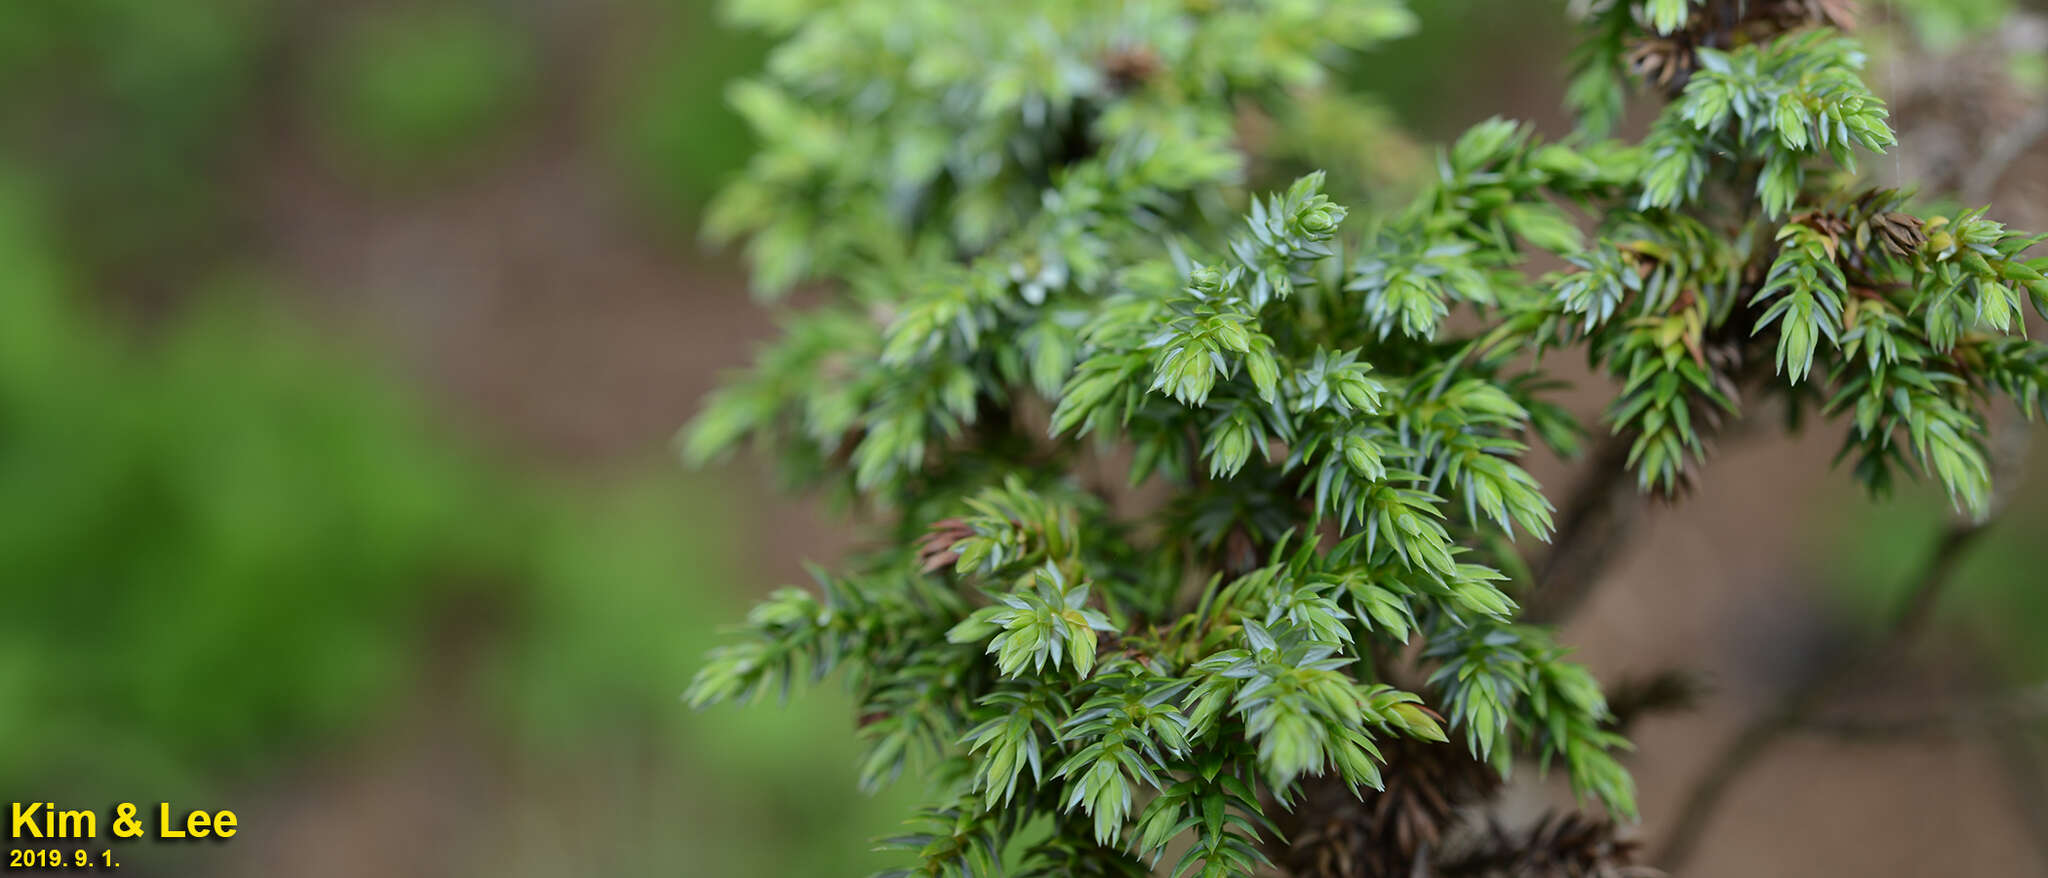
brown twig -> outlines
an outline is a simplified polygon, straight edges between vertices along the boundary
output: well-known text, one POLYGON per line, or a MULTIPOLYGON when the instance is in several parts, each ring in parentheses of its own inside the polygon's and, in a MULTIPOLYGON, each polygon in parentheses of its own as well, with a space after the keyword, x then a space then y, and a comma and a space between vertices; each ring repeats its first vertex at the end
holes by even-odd
POLYGON ((1802 723, 1800 731, 1852 741, 1881 741, 1916 738, 1948 737, 1977 732, 2002 724, 2022 726, 2048 717, 2048 685, 1951 701, 1932 711, 1906 716, 1878 717, 1854 716, 1815 716, 1802 723))
POLYGON ((1821 734, 1852 742, 1888 742, 1913 739, 1962 737, 1975 742, 1999 761, 2001 779, 2012 799, 2013 811, 2039 855, 2043 865, 2048 867, 2048 766, 2044 766, 2038 747, 2029 737, 2028 729, 2048 715, 2048 685, 1967 700, 1929 713, 1897 718, 1816 717, 1800 725, 1799 732, 1821 734))
MULTIPOLYGON (((1534 589, 1525 601, 1520 620, 1532 624, 1561 624, 1584 606, 1609 565, 1631 544, 1651 495, 1637 482, 1628 462, 1637 434, 1628 431, 1606 435, 1592 453, 1587 469, 1567 503, 1551 541, 1552 549, 1534 575, 1534 589)), ((1738 403, 1726 422, 1716 415, 1707 417, 1701 438, 1708 446, 1741 438, 1749 428, 1749 408, 1741 403, 1774 376, 1773 361, 1764 342, 1744 335, 1738 327, 1754 325, 1746 310, 1738 310, 1736 317, 1702 341, 1710 348, 1726 352, 1715 356, 1724 371, 1720 380, 1725 392, 1738 403)), ((1750 302, 1762 275, 1761 267, 1751 271, 1758 279, 1737 301, 1750 302)), ((1776 245, 1764 241, 1758 253, 1772 254, 1776 245)))
POLYGON ((2048 765, 2044 765, 2039 749, 2020 723, 2006 722, 1987 725, 1984 732, 2000 765, 2002 776, 2013 801, 2018 818, 2022 821, 2043 865, 2048 867, 2048 765))
POLYGON ((1633 436, 1612 434, 1603 439, 1590 459, 1588 470, 1568 502, 1552 540, 1552 549, 1535 575, 1535 587, 1520 619, 1531 624, 1558 623, 1575 613, 1593 591, 1605 569, 1631 540, 1644 498, 1626 465, 1633 436))
POLYGON ((1911 642, 1924 629, 1966 549, 1979 537, 1988 522, 1954 523, 1943 531, 1927 562, 1881 634, 1860 648, 1844 651, 1804 683, 1787 691, 1772 707, 1745 727, 1717 756, 1688 795, 1656 862, 1669 873, 1678 874, 1693 856, 1721 802, 1734 785, 1783 734, 1803 725, 1834 689, 1874 658, 1892 653, 1911 642))

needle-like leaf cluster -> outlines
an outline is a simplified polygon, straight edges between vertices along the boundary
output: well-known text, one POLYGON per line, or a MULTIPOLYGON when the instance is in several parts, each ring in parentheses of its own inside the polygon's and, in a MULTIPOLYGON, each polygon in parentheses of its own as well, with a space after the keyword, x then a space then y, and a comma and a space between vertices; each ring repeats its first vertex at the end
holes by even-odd
MULTIPOLYGON (((800 484, 832 488, 881 521, 876 549, 756 608, 738 641, 713 655, 688 695, 693 704, 745 698, 842 667, 859 697, 870 784, 921 764, 937 781, 935 804, 886 847, 905 852, 906 875, 1141 874, 1169 853, 1171 874, 1250 875, 1282 841, 1273 827, 1318 777, 1372 797, 1414 748, 1450 748, 1505 775, 1520 758, 1555 767, 1612 816, 1632 819, 1636 801, 1601 689, 1544 628, 1516 621, 1532 589, 1530 557, 1560 528, 1551 497, 1524 466, 1536 447, 1574 456, 1584 433, 1537 354, 1571 347, 1614 382, 1602 425, 1629 445, 1626 464, 1644 490, 1675 494, 1693 478, 1720 427, 1767 397, 1840 419, 1857 476, 1879 489, 1904 470, 1932 474, 1971 512, 1988 504, 1987 408, 1998 395, 2038 412, 2048 351, 2019 335, 2026 301, 2048 314, 2048 264, 1980 211, 1940 212, 1856 182, 1855 159, 1894 142, 1853 40, 1823 21, 1754 23, 1700 45, 1706 6, 1682 0, 1592 3, 1571 100, 1589 124, 1561 142, 1504 119, 1480 123, 1455 141, 1405 196, 1336 203, 1371 181, 1263 178, 1262 140, 1239 129, 1248 105, 1281 122, 1368 104, 1330 101, 1330 66, 1410 27, 1394 0, 1047 0, 986 5, 917 0, 737 3, 742 18, 784 37, 764 75, 733 92, 762 148, 712 216, 715 234, 743 238, 762 292, 824 286, 831 300, 785 314, 781 336, 714 395, 684 441, 698 461, 754 439, 800 484), (1654 57, 1662 108, 1641 142, 1600 137, 1633 78, 1629 58, 1654 57)), ((1371 129, 1327 122, 1279 139, 1308 154, 1374 150, 1371 141, 1301 145, 1319 133, 1371 129)))

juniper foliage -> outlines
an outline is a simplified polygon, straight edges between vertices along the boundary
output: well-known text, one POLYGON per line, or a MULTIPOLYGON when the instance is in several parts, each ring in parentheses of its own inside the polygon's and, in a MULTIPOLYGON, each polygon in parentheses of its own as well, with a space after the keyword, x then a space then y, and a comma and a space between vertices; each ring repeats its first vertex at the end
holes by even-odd
MULTIPOLYGON (((925 0, 745 1, 733 12, 782 40, 764 74, 732 92, 762 146, 709 218, 714 236, 744 239, 760 295, 774 303, 797 284, 833 289, 830 301, 785 313, 783 335, 713 396, 683 442, 697 462, 756 440, 795 482, 854 500, 877 521, 876 547, 756 607, 739 639, 715 652, 686 697, 695 704, 749 699, 839 670, 862 699, 863 782, 881 785, 916 764, 936 780, 934 803, 885 846, 903 852, 906 875, 1252 874, 1315 840, 1281 833, 1322 783, 1371 800, 1467 760, 1503 777, 1523 758, 1557 769, 1606 817, 1569 817, 1527 837, 1625 859, 1606 822, 1637 815, 1621 737, 1600 685, 1518 607, 1537 585, 1524 554, 1557 531, 1553 502, 1522 464, 1534 444, 1575 456, 1585 435, 1539 355, 1566 347, 1615 380, 1599 429, 1627 443, 1626 465, 1642 491, 1672 497, 1692 481, 1719 426, 1775 396, 1800 424, 1837 421, 1856 478, 1882 492, 1902 473, 1933 476, 1969 514, 1988 506, 1987 409, 2001 395, 2035 416, 2048 378, 2048 349, 2019 335, 2027 302, 2048 315, 2048 260, 2025 256, 2036 241, 1971 210, 1944 213, 1858 181, 1856 165, 1894 142, 1840 2, 1596 1, 1579 5, 1586 30, 1568 95, 1582 128, 1559 141, 1502 118, 1479 123, 1443 149, 1405 202, 1368 179, 1272 178, 1308 156, 1375 150, 1375 143, 1328 139, 1384 130, 1369 102, 1332 98, 1332 66, 1413 26, 1397 0, 1040 0, 984 6, 925 0), (1611 138, 1631 88, 1662 104, 1641 140, 1611 138)), ((1561 861, 1581 854, 1514 852, 1496 827, 1472 850, 1431 863, 1561 861)), ((1372 835, 1405 862, 1433 857, 1426 844, 1372 835)))

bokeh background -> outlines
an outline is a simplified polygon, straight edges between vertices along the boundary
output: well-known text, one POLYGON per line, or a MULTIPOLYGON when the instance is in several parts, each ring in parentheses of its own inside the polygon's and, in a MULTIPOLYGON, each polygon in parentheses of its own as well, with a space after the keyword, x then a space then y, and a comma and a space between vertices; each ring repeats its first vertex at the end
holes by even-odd
MULTIPOLYGON (((699 0, 8 0, 0 3, 0 783, 0 798, 100 809, 125 800, 236 809, 244 830, 229 844, 114 846, 134 875, 861 875, 882 865, 865 841, 892 828, 921 792, 911 780, 872 799, 855 792, 848 700, 829 683, 787 704, 691 713, 677 698, 706 650, 752 598, 851 547, 859 533, 811 500, 777 495, 762 460, 686 473, 668 446, 710 385, 773 329, 730 256, 698 243, 698 211, 750 149, 722 94, 766 49, 699 0)), ((2010 511, 1970 559, 1932 634, 1835 703, 1840 731, 1792 735, 1737 785, 1696 864, 1696 875, 2048 875, 2048 796, 2041 735, 2048 704, 2048 448, 2018 428, 2037 465, 2016 467, 2010 511)), ((1833 433, 1728 442, 1688 506, 1649 511, 1641 538, 1565 636, 1606 680, 1682 667, 1708 683, 1695 709, 1651 719, 1636 732, 1648 840, 1730 733, 1877 621, 1929 547, 1948 505, 1929 491, 1868 505, 1831 466, 1833 433)), ((1986 184, 1971 173, 2001 135, 2040 122, 2048 13, 2006 0, 1865 2, 1878 73, 1905 142, 1877 173, 1928 181, 2026 228, 2048 229, 2048 148, 2034 140, 1986 184)), ((1430 0, 1419 35, 1354 62, 1349 86, 1428 143, 1498 113, 1566 131, 1557 103, 1571 34, 1556 2, 1430 0)), ((1384 173, 1402 149, 1361 142, 1358 174, 1384 173)), ((1560 491, 1575 475, 1561 463, 1538 473, 1560 491)))

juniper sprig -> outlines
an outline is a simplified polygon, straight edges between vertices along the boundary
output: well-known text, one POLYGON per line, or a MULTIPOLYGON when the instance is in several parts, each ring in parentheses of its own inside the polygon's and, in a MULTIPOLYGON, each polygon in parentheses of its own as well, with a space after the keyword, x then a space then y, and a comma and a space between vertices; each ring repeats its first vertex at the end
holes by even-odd
POLYGON ((1569 97, 1584 124, 1563 141, 1496 118, 1457 137, 1403 200, 1373 179, 1265 179, 1264 142, 1323 157, 1374 150, 1373 142, 1319 141, 1381 126, 1371 102, 1336 92, 1332 67, 1413 25, 1395 0, 1023 2, 983 6, 924 0, 747 1, 734 12, 783 39, 762 76, 732 91, 762 146, 709 220, 715 236, 744 239, 760 293, 772 301, 797 284, 830 288, 832 299, 785 315, 782 335, 712 397, 683 444, 697 462, 754 439, 801 485, 828 488, 876 513, 879 548, 766 601, 696 677, 691 703, 743 699, 840 669, 858 695, 869 785, 919 765, 935 778, 934 804, 885 847, 904 853, 904 875, 1143 874, 1173 851, 1172 874, 1245 875, 1274 863, 1360 862, 1628 864, 1611 822, 1636 817, 1623 739, 1601 688, 1544 627, 1517 621, 1533 583, 1525 553, 1557 532, 1553 503, 1522 463, 1535 445, 1572 456, 1584 433, 1537 354, 1570 347, 1616 382, 1603 427, 1629 444, 1626 465, 1643 491, 1676 496, 1706 460, 1716 428, 1774 396, 1794 410, 1839 420, 1856 478, 1881 491, 1901 473, 1931 474, 1971 514, 1989 503, 1985 411, 1999 395, 2035 415, 2048 379, 2048 348, 2019 336, 2026 302, 2048 315, 2048 261, 2025 253, 2037 241, 1972 211, 1940 213, 1857 180, 1857 161, 1894 143, 1841 2, 1593 1, 1569 97), (1605 817, 1571 816, 1517 834, 1481 824, 1463 853, 1401 836, 1453 831, 1457 810, 1524 759, 1558 768, 1605 817), (1607 137, 1633 83, 1664 103, 1640 141, 1607 137), (1344 830, 1329 785, 1371 804, 1356 819, 1400 832, 1344 830), (1274 139, 1242 136, 1247 111, 1284 125, 1319 118, 1274 139))

